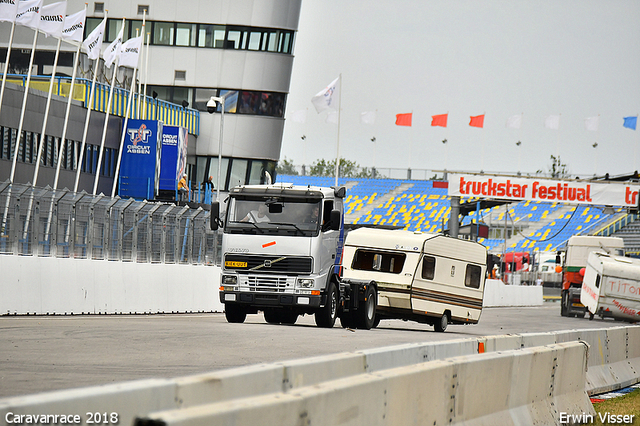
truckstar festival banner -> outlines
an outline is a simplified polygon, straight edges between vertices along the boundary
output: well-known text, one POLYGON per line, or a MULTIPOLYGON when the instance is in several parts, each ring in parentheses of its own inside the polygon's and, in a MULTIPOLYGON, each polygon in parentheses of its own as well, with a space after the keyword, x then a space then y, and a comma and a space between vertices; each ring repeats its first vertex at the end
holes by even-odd
POLYGON ((575 181, 555 180, 536 178, 512 177, 489 175, 449 174, 448 196, 452 196, 515 200, 526 200, 575 204, 600 205, 622 207, 637 207, 640 185, 624 183, 599 183, 584 181, 575 181))

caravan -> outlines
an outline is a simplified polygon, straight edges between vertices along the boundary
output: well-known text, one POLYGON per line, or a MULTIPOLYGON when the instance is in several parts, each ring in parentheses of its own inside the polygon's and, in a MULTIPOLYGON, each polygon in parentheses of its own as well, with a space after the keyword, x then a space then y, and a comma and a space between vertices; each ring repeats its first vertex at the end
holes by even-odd
POLYGON ((429 234, 399 230, 388 230, 368 228, 361 228, 348 232, 344 247, 343 278, 376 282, 378 290, 378 301, 376 313, 376 324, 382 319, 403 319, 434 325, 436 331, 444 331, 448 324, 474 324, 478 322, 482 309, 487 262, 487 252, 485 247, 475 242, 448 237, 441 234, 429 234))

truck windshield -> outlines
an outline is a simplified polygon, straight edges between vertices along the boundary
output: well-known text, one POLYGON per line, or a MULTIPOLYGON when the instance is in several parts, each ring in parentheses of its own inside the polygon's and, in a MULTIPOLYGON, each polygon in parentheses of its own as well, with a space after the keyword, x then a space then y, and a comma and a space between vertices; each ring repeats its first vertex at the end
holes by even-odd
POLYGON ((305 236, 317 235, 320 229, 319 224, 322 217, 320 213, 321 206, 320 201, 277 199, 243 199, 232 197, 229 202, 225 224, 225 233, 277 234, 282 235, 305 236))

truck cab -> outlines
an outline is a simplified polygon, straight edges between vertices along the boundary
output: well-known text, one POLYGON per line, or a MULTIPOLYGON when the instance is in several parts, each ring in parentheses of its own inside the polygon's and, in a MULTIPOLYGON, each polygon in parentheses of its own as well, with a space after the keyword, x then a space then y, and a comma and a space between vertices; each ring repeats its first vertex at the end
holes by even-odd
POLYGON ((341 302, 340 280, 339 275, 344 235, 343 218, 343 208, 344 188, 326 188, 279 183, 268 185, 249 185, 236 187, 230 191, 227 202, 222 241, 222 271, 220 291, 220 300, 225 306, 225 314, 228 322, 243 323, 247 314, 263 311, 266 322, 294 324, 300 314, 314 314, 318 326, 333 327, 341 302))

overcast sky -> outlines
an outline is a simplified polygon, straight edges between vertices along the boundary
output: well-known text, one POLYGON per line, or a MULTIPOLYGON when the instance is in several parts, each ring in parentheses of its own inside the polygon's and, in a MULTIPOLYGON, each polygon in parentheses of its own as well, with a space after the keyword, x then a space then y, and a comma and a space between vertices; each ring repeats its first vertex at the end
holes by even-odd
POLYGON ((304 0, 295 45, 295 55, 281 156, 299 164, 335 158, 339 126, 325 122, 327 112, 316 114, 311 98, 341 74, 340 156, 366 167, 470 171, 535 173, 538 169, 549 170, 552 155, 559 155, 572 174, 585 177, 607 173, 614 175, 632 172, 640 167, 640 126, 636 131, 623 127, 623 118, 640 114, 640 0, 304 0), (414 113, 411 128, 394 125, 398 113, 414 113), (431 115, 449 113, 447 127, 431 127, 431 115), (520 129, 506 127, 507 118, 520 114, 524 115, 520 129), (470 116, 485 114, 484 128, 469 127, 470 116), (361 112, 376 111, 375 124, 361 124, 361 112), (559 129, 545 128, 546 117, 560 114, 559 129), (598 131, 586 130, 585 119, 598 116, 598 131), (304 123, 292 120, 293 112, 307 110, 304 123))

